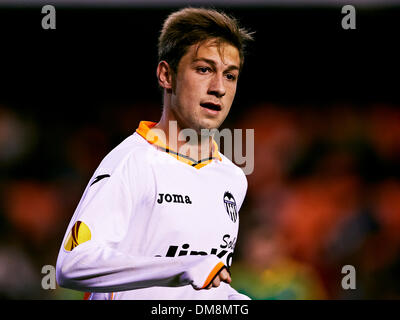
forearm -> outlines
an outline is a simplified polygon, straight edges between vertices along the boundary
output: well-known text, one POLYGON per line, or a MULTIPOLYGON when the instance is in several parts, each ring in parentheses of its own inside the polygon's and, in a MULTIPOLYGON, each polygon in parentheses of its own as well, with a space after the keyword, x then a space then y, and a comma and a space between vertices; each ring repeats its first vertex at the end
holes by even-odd
POLYGON ((130 290, 154 286, 168 286, 173 287, 191 284, 194 288, 199 289, 206 285, 207 280, 212 272, 218 272, 221 267, 221 261, 214 255, 204 256, 187 256, 171 258, 159 257, 130 256, 109 247, 90 241, 80 245, 70 252, 61 254, 57 263, 57 280, 60 286, 76 290, 96 292, 106 292, 130 290))

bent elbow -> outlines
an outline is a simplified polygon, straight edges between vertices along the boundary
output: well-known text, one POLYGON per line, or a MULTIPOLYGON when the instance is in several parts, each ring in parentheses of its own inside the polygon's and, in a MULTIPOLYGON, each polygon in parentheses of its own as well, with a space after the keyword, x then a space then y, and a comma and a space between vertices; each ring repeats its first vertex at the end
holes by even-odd
POLYGON ((66 288, 70 288, 71 280, 73 280, 71 277, 71 273, 69 268, 68 268, 66 263, 57 263, 56 268, 56 278, 57 284, 61 287, 66 288))
POLYGON ((59 286, 65 288, 77 290, 81 290, 80 287, 80 272, 78 267, 79 265, 79 259, 75 259, 77 257, 67 256, 60 261, 57 261, 56 268, 56 280, 59 286))

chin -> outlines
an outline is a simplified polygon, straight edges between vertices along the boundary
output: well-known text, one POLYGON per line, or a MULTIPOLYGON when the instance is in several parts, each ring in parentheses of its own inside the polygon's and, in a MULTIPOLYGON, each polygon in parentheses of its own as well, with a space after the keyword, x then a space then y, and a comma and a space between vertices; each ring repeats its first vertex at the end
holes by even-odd
POLYGON ((212 119, 207 119, 201 123, 201 127, 203 127, 205 129, 218 129, 222 123, 223 122, 218 120, 212 119))
POLYGON ((220 124, 208 123, 207 124, 200 126, 199 132, 201 129, 210 130, 215 130, 219 128, 220 124))

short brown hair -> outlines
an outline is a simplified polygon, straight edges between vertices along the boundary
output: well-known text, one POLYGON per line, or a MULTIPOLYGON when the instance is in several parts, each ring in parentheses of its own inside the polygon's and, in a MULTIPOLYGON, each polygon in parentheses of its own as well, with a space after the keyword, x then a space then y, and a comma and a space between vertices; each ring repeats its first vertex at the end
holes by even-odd
POLYGON ((253 40, 252 33, 240 27, 237 20, 220 11, 212 9, 198 8, 193 8, 189 7, 180 10, 173 13, 168 16, 163 25, 159 39, 158 46, 158 53, 159 61, 166 60, 176 74, 179 62, 186 52, 189 46, 206 40, 215 38, 218 42, 224 41, 232 45, 238 49, 240 58, 240 69, 244 61, 244 50, 247 43, 253 40))

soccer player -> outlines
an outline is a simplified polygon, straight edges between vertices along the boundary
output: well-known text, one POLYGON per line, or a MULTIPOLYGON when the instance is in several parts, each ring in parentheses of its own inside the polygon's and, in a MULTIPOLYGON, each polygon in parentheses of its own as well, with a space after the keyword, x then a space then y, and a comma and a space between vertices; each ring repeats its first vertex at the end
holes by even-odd
POLYGON ((90 292, 90 299, 247 299, 230 286, 231 278, 229 272, 238 232, 238 214, 247 190, 247 180, 242 170, 221 154, 211 132, 222 124, 229 112, 235 95, 239 73, 242 69, 245 44, 252 39, 252 35, 238 25, 235 19, 215 10, 199 8, 186 8, 173 13, 165 20, 159 39, 159 63, 157 69, 158 82, 163 91, 163 112, 159 122, 141 121, 135 133, 127 138, 103 159, 87 186, 67 229, 57 260, 57 282, 63 287, 90 292), (175 138, 186 129, 192 130, 198 139, 189 141, 175 138), (208 135, 203 129, 210 129, 208 135))

